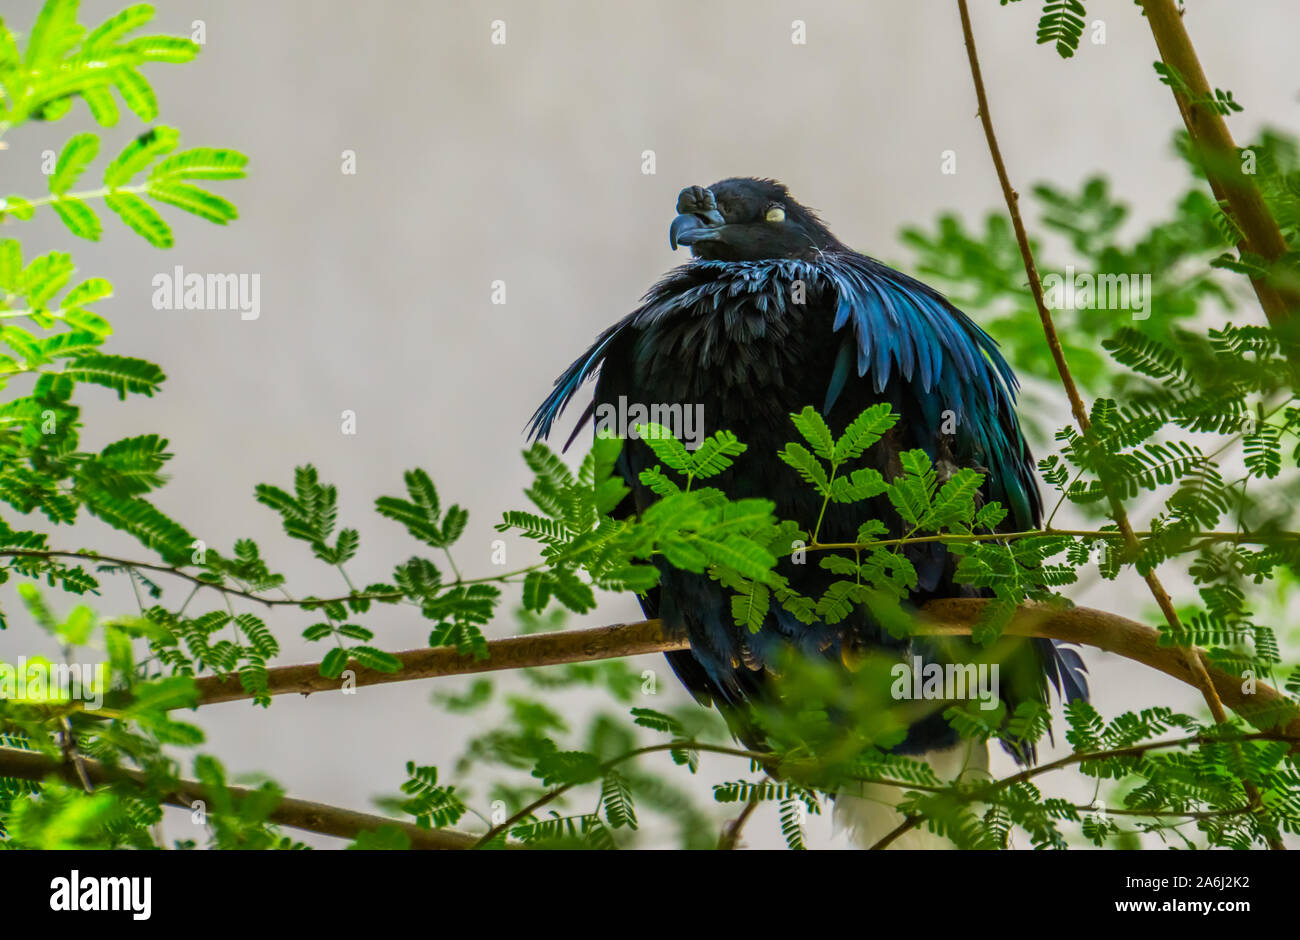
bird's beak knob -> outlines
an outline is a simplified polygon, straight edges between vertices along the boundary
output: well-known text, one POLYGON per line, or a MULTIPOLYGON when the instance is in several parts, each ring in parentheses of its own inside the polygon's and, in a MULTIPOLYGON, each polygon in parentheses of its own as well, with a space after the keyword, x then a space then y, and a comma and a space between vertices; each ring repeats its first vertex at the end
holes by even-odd
POLYGON ((680 214, 692 214, 717 209, 716 200, 713 193, 708 189, 698 186, 692 186, 684 189, 679 193, 676 210, 680 214))
POLYGON ((699 186, 692 186, 681 190, 677 202, 677 215, 670 228, 670 246, 675 251, 679 245, 692 245, 700 241, 715 240, 718 236, 718 231, 726 222, 717 207, 716 198, 710 190, 699 186))

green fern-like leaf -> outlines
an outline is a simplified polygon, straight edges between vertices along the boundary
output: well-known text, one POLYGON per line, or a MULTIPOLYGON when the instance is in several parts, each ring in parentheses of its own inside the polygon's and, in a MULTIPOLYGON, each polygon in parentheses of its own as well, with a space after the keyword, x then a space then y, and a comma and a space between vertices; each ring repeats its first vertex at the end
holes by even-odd
POLYGON ((1041 44, 1055 44, 1058 54, 1063 58, 1069 58, 1074 55, 1078 47, 1085 25, 1086 9, 1079 0, 1046 0, 1039 22, 1036 43, 1041 44))
POLYGON ((56 194, 66 193, 76 181, 89 163, 94 160, 99 151, 100 141, 97 135, 88 132, 76 135, 68 140, 60 154, 54 172, 50 175, 49 184, 50 192, 56 194))

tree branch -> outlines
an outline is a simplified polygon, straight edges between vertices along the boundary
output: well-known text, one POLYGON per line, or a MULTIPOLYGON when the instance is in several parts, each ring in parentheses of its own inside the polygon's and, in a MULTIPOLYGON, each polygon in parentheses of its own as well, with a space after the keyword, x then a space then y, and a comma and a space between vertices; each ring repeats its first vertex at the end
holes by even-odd
MULTIPOLYGON (((967 0, 957 0, 963 33, 979 107, 979 115, 1011 219, 1045 335, 1080 431, 1087 433, 1091 423, 1069 369, 1050 314, 1045 303, 1042 286, 1018 205, 1018 195, 1012 186, 996 140, 978 60, 967 0)), ((1141 0, 1159 42, 1163 34, 1172 54, 1199 75, 1202 89, 1208 87, 1172 0, 1141 0)), ((1254 186, 1246 182, 1230 193, 1252 217, 1261 243, 1255 246, 1265 257, 1276 258, 1285 252, 1286 245, 1254 186)), ((1216 722, 1223 723, 1227 717, 1218 686, 1212 681, 1201 653, 1183 648, 1183 655, 1194 685, 1198 686, 1216 722)), ((1182 625, 1170 596, 1153 569, 1142 574, 1165 619, 1176 633, 1182 634, 1182 625)), ((1132 555, 1140 548, 1121 498, 1101 479, 1114 519, 1132 555)), ((1216 114, 1216 124, 1208 130, 1213 145, 1236 154, 1225 125, 1216 114)), ((1245 781, 1242 786, 1252 806, 1260 806, 1260 796, 1255 785, 1245 781)), ((1280 326, 1286 314, 1284 310, 1268 315, 1273 326, 1280 326)), ((1273 849, 1284 848, 1279 838, 1269 841, 1273 849)), ((1194 144, 1199 140, 1189 122, 1194 144)), ((1184 110, 1185 117, 1192 113, 1190 108, 1184 110)))
MULTIPOLYGON (((208 588, 226 596, 242 598, 268 607, 293 607, 309 609, 361 600, 369 600, 388 603, 415 603, 402 591, 350 591, 346 594, 323 597, 268 597, 263 590, 251 590, 212 580, 210 569, 195 575, 178 566, 102 554, 91 550, 32 549, 0 548, 0 558, 45 560, 68 559, 113 565, 128 572, 145 571, 176 577, 194 586, 181 611, 201 588, 208 588)), ((1124 539, 1124 532, 1084 529, 1049 529, 962 535, 947 533, 850 543, 813 543, 804 548, 808 551, 865 549, 932 542, 955 543, 989 541, 1006 541, 1051 535, 1090 540, 1124 539)), ((1196 543, 1226 543, 1272 545, 1300 542, 1300 531, 1238 532, 1208 531, 1188 532, 1186 538, 1196 543)), ((540 563, 502 574, 475 578, 459 578, 442 586, 449 588, 480 583, 508 583, 511 579, 546 566, 540 563)), ((1139 539, 1157 534, 1149 531, 1134 532, 1139 539)))
MULTIPOLYGON (((1205 104, 1213 99, 1213 93, 1175 3, 1171 0, 1140 0, 1163 63, 1182 77, 1190 96, 1175 85, 1171 87, 1196 155, 1210 158, 1201 162, 1217 202, 1225 203, 1244 240, 1238 245, 1239 251, 1250 251, 1273 263, 1287 253, 1287 245, 1278 225, 1253 182, 1242 172, 1224 174, 1224 161, 1239 162, 1239 152, 1222 114, 1205 104)), ((1261 277, 1251 280, 1270 325, 1280 329, 1288 320, 1298 298, 1290 290, 1278 290, 1261 277)))
MULTIPOLYGON (((1015 233, 1044 333, 1078 427, 1086 434, 1091 426, 1087 411, 1072 376, 1050 313, 1046 305, 1042 286, 1025 227, 1018 208, 1018 194, 1012 186, 997 141, 991 119, 966 0, 957 0, 968 57, 979 108, 979 115, 1015 233)), ((1194 683, 1201 691, 1215 720, 1221 723, 1227 719, 1224 705, 1199 656, 1187 651, 1185 658, 1194 683)), ((1183 633, 1181 622, 1168 592, 1153 569, 1142 575, 1150 591, 1170 626, 1178 633, 1183 633)), ((1121 500, 1102 479, 1111 509, 1111 513, 1130 551, 1136 553, 1139 543, 1121 500)))
MULTIPOLYGON (((641 756, 659 752, 689 749, 758 761, 762 761, 767 755, 754 751, 693 741, 675 741, 671 742, 644 746, 623 753, 599 765, 597 777, 604 777, 612 768, 641 756)), ((554 801, 570 790, 590 780, 574 780, 554 787, 479 837, 473 847, 485 847, 499 836, 509 832, 512 827, 535 815, 538 810, 554 801)))
POLYGON ((193 584, 196 591, 201 588, 209 588, 226 595, 247 599, 269 607, 283 606, 304 607, 316 607, 331 603, 343 603, 351 600, 366 599, 387 602, 407 599, 399 592, 353 592, 339 597, 294 599, 266 597, 259 593, 213 581, 190 573, 177 566, 139 561, 89 551, 14 549, 0 550, 0 557, 25 558, 44 560, 63 558, 99 562, 117 566, 130 571, 136 569, 175 576, 193 584))
MULTIPOLYGON (((981 793, 992 793, 1050 772, 1085 762, 1120 757, 1138 757, 1154 750, 1217 743, 1238 744, 1243 741, 1290 741, 1294 747, 1300 747, 1300 738, 1290 732, 1280 733, 1253 733, 1224 738, 1213 735, 1199 734, 1176 739, 1148 742, 1106 751, 1078 751, 1051 762, 1034 766, 981 786, 971 787, 981 793)), ((919 825, 926 817, 922 812, 906 815, 901 823, 869 848, 873 850, 885 849, 902 835, 919 825)), ((1194 818, 1210 818, 1216 815, 1233 815, 1254 810, 1253 805, 1226 811, 1191 814, 1146 813, 1139 811, 1127 811, 1125 815, 1188 815, 1194 818)))
POLYGON ((762 801, 761 796, 763 789, 770 777, 765 774, 755 788, 745 806, 736 818, 724 824, 717 847, 718 850, 735 850, 740 847, 740 840, 743 829, 762 801))
MULTIPOLYGON (((359 686, 532 667, 600 660, 689 648, 686 639, 665 636, 657 619, 588 629, 516 636, 487 642, 488 658, 480 659, 460 655, 454 647, 424 648, 395 653, 403 668, 397 673, 378 672, 350 661, 347 668, 356 675, 351 684, 359 686)), ((342 679, 321 676, 316 662, 268 669, 267 695, 340 691, 345 686, 342 679)), ((253 694, 243 690, 236 675, 202 677, 195 681, 199 691, 198 706, 253 698, 253 694)))
MULTIPOLYGON (((448 829, 425 829, 410 823, 309 801, 284 797, 268 817, 269 821, 281 825, 345 839, 355 839, 361 832, 372 832, 381 826, 393 826, 409 836, 411 848, 431 850, 466 849, 474 845, 478 837, 448 829)), ((0 776, 39 782, 55 777, 79 786, 79 776, 72 766, 39 752, 0 746, 0 776)), ((91 782, 100 785, 127 783, 146 788, 150 785, 146 775, 138 771, 109 767, 95 760, 81 759, 82 768, 91 782)), ((196 800, 211 804, 211 797, 203 784, 192 780, 179 780, 174 790, 164 795, 161 802, 191 810, 196 800)), ((253 791, 231 785, 227 791, 236 803, 246 799, 253 791)))
MULTIPOLYGON (((657 619, 588 629, 526 635, 488 641, 486 660, 461 655, 452 647, 424 648, 395 654, 404 666, 398 673, 383 673, 350 662, 354 686, 360 686, 521 668, 594 661, 689 648, 686 638, 667 635, 657 619)), ((1197 684, 1186 658, 1191 655, 1206 672, 1222 700, 1246 717, 1287 710, 1291 700, 1263 682, 1256 684, 1253 694, 1242 692, 1242 679, 1212 665, 1205 651, 1160 645, 1160 632, 1118 615, 1083 607, 1061 609, 1039 604, 1024 604, 1003 632, 1012 635, 1046 637, 1090 646, 1137 661, 1193 686, 1197 684)), ((968 635, 987 601, 981 598, 955 598, 928 602, 916 627, 919 634, 968 635)), ((272 695, 337 691, 342 687, 341 679, 321 677, 316 663, 268 669, 267 692, 272 695)), ((251 698, 253 694, 244 691, 235 676, 214 676, 197 679, 199 706, 251 698)), ((1300 736, 1299 711, 1285 725, 1289 732, 1300 736)))
MULTIPOLYGON (((658 619, 582 630, 528 635, 488 641, 488 659, 463 658, 452 648, 420 649, 398 654, 404 665, 402 673, 381 673, 353 664, 356 686, 517 668, 599 660, 689 648, 685 638, 666 636, 658 619)), ((1088 645, 1132 659, 1193 685, 1190 671, 1178 648, 1161 646, 1159 632, 1123 617, 1088 608, 1057 609, 1046 605, 1023 605, 1003 632, 1024 637, 1041 636, 1088 645)), ((285 798, 269 818, 274 823, 348 839, 387 823, 406 832, 415 848, 467 848, 484 842, 485 838, 449 830, 426 830, 411 824, 316 803, 285 798)), ((1300 739, 1300 715, 1285 696, 1261 682, 1250 696, 1243 691, 1238 678, 1211 665, 1204 651, 1193 650, 1226 703, 1245 715, 1281 715, 1290 710, 1286 723, 1278 722, 1282 735, 1300 739)), ((931 602, 923 607, 917 633, 944 635, 968 635, 987 600, 978 598, 955 598, 931 602)), ((76 781, 74 768, 37 752, 0 747, 0 776, 40 780, 55 776, 76 781)), ((339 680, 320 677, 316 663, 268 670, 268 690, 272 694, 339 690, 339 680)), ((200 705, 250 698, 232 677, 206 677, 198 680, 200 705)), ((84 761, 91 782, 109 783, 125 779, 143 786, 147 781, 141 772, 108 769, 96 761, 84 761)), ((163 802, 187 808, 204 795, 201 783, 183 780, 163 802)), ((1083 755, 1030 770, 1036 774, 1090 757, 1083 755)), ((702 745, 703 749, 753 758, 754 753, 702 745)), ((641 749, 640 754, 684 746, 678 742, 641 749)), ((247 790, 231 786, 230 791, 238 800, 248 795, 247 790)))

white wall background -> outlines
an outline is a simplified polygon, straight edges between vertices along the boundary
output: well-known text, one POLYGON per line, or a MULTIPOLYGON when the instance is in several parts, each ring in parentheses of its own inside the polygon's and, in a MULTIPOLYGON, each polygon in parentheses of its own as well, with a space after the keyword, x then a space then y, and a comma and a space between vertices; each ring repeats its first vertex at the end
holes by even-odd
MULTIPOLYGON (((251 154, 250 179, 220 188, 240 205, 241 219, 227 230, 169 211, 178 246, 163 255, 107 217, 103 243, 76 242, 48 212, 13 229, 29 251, 72 249, 82 274, 110 276, 118 295, 102 309, 118 329, 111 348, 161 362, 170 376, 160 397, 118 403, 109 392, 84 391, 91 447, 142 430, 165 433, 177 455, 157 502, 213 546, 253 535, 300 595, 342 587, 251 498, 256 482, 288 483, 294 464, 311 460, 342 492, 342 522, 362 530, 362 556, 350 566, 354 581, 380 580, 417 546, 370 510, 376 495, 400 492, 401 470, 418 464, 473 515, 457 559, 464 570, 486 574, 499 511, 523 505, 522 426, 559 371, 673 263, 666 236, 678 189, 733 175, 775 175, 852 245, 888 260, 906 260, 895 233, 951 208, 973 219, 1002 203, 977 119, 955 5, 947 0, 662 0, 656 3, 494 0, 487 2, 167 0, 155 26, 187 34, 194 19, 206 21, 207 46, 195 64, 151 68, 164 122, 182 129, 182 145, 234 146, 251 154), (235 313, 154 311, 150 278, 177 263, 189 271, 261 274, 262 317, 246 323, 235 313), (492 280, 508 282, 508 304, 489 304, 492 280), (491 20, 507 21, 507 45, 489 43, 491 20), (791 20, 807 22, 807 46, 791 45, 791 20), (940 174, 940 153, 957 151, 957 175, 940 174), (340 433, 342 410, 357 412, 357 435, 340 433), (340 173, 341 151, 356 151, 357 175, 340 173), (641 174, 641 152, 657 152, 657 175, 641 174)), ((1106 44, 1088 45, 1069 63, 1032 42, 1039 4, 978 2, 973 14, 995 121, 1014 181, 1023 192, 1040 179, 1068 186, 1099 170, 1132 205, 1134 228, 1163 213, 1187 180, 1167 144, 1179 120, 1167 88, 1155 81, 1152 36, 1131 0, 1089 0, 1090 16, 1105 21, 1106 44)), ((365 809, 374 795, 394 792, 405 760, 448 765, 476 723, 432 712, 426 682, 303 699, 278 699, 269 711, 228 703, 194 716, 233 773, 265 771, 295 795, 365 809)), ((1198 0, 1186 20, 1212 84, 1231 89, 1247 109, 1230 123, 1241 141, 1266 124, 1300 128, 1294 55, 1300 6, 1286 0, 1198 0)), ((1096 701, 1106 714, 1158 700, 1197 707, 1191 691, 1113 656, 1088 653, 1096 701)), ((80 104, 70 119, 13 133, 0 157, 7 192, 43 193, 40 153, 90 125, 80 104)), ((424 645, 429 625, 407 611, 386 609, 366 619, 390 650, 424 645)), ((1085 587, 1075 599, 1138 617, 1151 606, 1139 583, 1085 587)), ((49 652, 6 585, 0 598, 11 619, 0 656, 49 652)), ((312 655, 297 635, 313 616, 281 609, 272 620, 290 663, 312 655)), ((54 541, 140 555, 129 540, 88 523, 54 541)), ((576 627, 639 618, 633 599, 610 596, 576 627)), ((128 586, 111 581, 99 606, 106 614, 135 608, 128 586)), ((30 27, 36 0, 10 0, 4 17, 14 30, 30 27)), ((749 825, 751 845, 779 845, 774 813, 749 825)), ((644 659, 663 679, 658 704, 685 701, 658 657, 644 659)), ((140 130, 130 114, 104 141, 109 155, 140 130)), ((745 770, 706 759, 696 787, 745 770)), ((83 22, 98 23, 120 4, 85 0, 83 22)), ((1063 407, 1025 418, 1052 428, 1068 418, 1063 407)), ((577 719, 598 700, 575 695, 568 710, 577 719)), ((829 844, 829 827, 814 821, 813 844, 829 844)), ((527 547, 512 540, 512 562, 527 563, 527 547)), ((178 815, 170 834, 192 835, 178 815)), ((1086 785, 1062 790, 1087 801, 1086 785)), ((507 617, 491 633, 515 632, 507 617)))

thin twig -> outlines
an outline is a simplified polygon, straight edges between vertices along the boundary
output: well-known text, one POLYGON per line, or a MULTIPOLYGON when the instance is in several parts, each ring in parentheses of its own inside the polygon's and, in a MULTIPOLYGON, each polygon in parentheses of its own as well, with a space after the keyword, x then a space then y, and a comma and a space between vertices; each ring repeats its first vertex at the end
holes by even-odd
MULTIPOLYGON (((1150 751, 1193 745, 1225 743, 1235 746, 1247 741, 1279 741, 1300 744, 1300 735, 1288 732, 1257 732, 1235 735, 1230 738, 1215 735, 1199 734, 1171 740, 1148 742, 1105 751, 1079 751, 1048 763, 1028 768, 983 786, 972 787, 970 792, 977 797, 996 792, 1047 773, 1085 762, 1120 757, 1139 757, 1150 751)), ((898 826, 871 846, 873 850, 886 848, 904 834, 919 825, 925 818, 924 814, 908 814, 898 826)), ((1254 811, 1255 807, 1252 803, 1249 808, 1254 811)))
POLYGON ((740 838, 744 827, 761 803, 762 789, 771 778, 765 774, 753 791, 745 806, 735 819, 726 823, 720 836, 717 848, 721 850, 736 850, 740 844, 740 838))
MULTIPOLYGON (((1046 305, 1042 286, 1025 227, 1018 208, 1018 194, 1011 184, 993 127, 973 34, 967 0, 957 0, 967 52, 979 107, 979 116, 1013 226, 1045 337, 1080 430, 1087 434, 1091 426, 1088 414, 1068 366, 1052 317, 1046 305)), ((1224 723, 1227 717, 1223 702, 1198 653, 1188 648, 1181 648, 1195 685, 1199 688, 1216 723, 1224 723)), ((1183 635, 1184 630, 1170 595, 1152 568, 1141 575, 1175 635, 1183 635)), ((1111 514, 1124 538, 1130 555, 1135 556, 1140 546, 1121 499, 1103 478, 1101 482, 1111 507, 1111 514)), ((1243 787, 1254 805, 1260 805, 1258 790, 1246 781, 1243 787)), ((1274 840, 1273 848, 1282 848, 1280 840, 1274 840)))
MULTIPOLYGON (((354 592, 336 597, 294 599, 287 596, 283 598, 268 598, 256 592, 223 584, 192 574, 177 566, 146 562, 87 551, 18 549, 7 548, 0 551, 0 557, 48 559, 65 558, 116 565, 129 571, 138 569, 171 575, 192 583, 198 588, 210 588, 229 596, 240 597, 267 606, 321 607, 327 604, 369 599, 384 602, 399 602, 410 600, 399 591, 383 592, 354 592)), ((545 563, 539 562, 530 566, 502 574, 467 579, 462 578, 446 583, 446 587, 484 583, 499 583, 544 567, 545 563)))
MULTIPOLYGON (((644 746, 617 756, 601 764, 597 770, 597 778, 602 777, 613 767, 647 754, 677 750, 694 750, 760 761, 770 758, 771 754, 718 745, 714 745, 691 741, 675 741, 667 743, 644 746)), ((571 781, 555 787, 533 801, 481 836, 475 844, 475 848, 487 846, 496 838, 508 832, 514 826, 534 815, 537 811, 555 800, 584 781, 571 781)))

